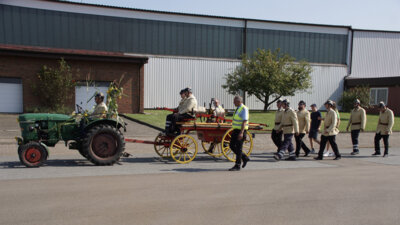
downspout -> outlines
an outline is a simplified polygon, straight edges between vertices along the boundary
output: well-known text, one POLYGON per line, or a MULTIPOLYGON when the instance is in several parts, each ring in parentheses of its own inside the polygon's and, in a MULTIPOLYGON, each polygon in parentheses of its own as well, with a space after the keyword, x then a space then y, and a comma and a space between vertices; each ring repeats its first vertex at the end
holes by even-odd
POLYGON ((352 28, 350 28, 349 32, 349 36, 348 41, 349 39, 348 47, 348 51, 347 66, 348 66, 347 70, 347 74, 344 78, 344 82, 343 91, 347 90, 346 89, 346 79, 351 76, 352 70, 352 62, 353 50, 354 32, 352 28))
MULTIPOLYGON (((244 23, 243 38, 243 42, 242 46, 243 46, 242 54, 246 54, 247 52, 247 28, 248 20, 246 19, 244 19, 244 23)), ((243 104, 246 104, 246 93, 247 92, 243 91, 243 104)))

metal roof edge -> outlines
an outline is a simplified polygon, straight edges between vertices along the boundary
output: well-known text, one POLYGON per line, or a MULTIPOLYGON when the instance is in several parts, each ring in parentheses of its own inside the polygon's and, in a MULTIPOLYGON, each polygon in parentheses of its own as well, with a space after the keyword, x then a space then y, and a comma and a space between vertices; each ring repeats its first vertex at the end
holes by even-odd
POLYGON ((266 22, 271 23, 285 24, 298 25, 313 26, 322 27, 341 28, 352 29, 350 25, 337 25, 321 24, 317 24, 297 22, 280 21, 268 20, 257 19, 245 18, 235 17, 221 16, 209 15, 190 13, 176 12, 172 12, 156 10, 141 9, 135 8, 116 6, 98 4, 88 3, 76 2, 72 2, 65 0, 41 0, 44 1, 63 3, 79 5, 108 8, 137 11, 143 12, 154 13, 158 13, 171 15, 190 16, 207 18, 222 19, 238 20, 245 21, 266 22))
POLYGON ((364 29, 352 29, 353 31, 368 32, 375 32, 379 33, 377 32, 383 33, 381 32, 390 33, 396 33, 400 34, 400 31, 396 31, 382 30, 365 29, 364 29))

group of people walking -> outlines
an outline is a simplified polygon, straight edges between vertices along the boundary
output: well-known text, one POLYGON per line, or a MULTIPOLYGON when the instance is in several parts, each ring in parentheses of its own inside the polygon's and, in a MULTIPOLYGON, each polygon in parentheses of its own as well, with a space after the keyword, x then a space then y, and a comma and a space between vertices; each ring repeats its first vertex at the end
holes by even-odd
MULTIPOLYGON (((275 160, 280 161, 284 156, 287 149, 289 156, 284 160, 295 161, 300 155, 301 148, 305 152, 304 157, 307 157, 310 153, 314 153, 313 142, 319 143, 320 146, 316 160, 323 160, 325 149, 328 143, 331 146, 334 153, 334 160, 340 160, 341 156, 336 140, 336 136, 339 132, 340 117, 333 101, 329 100, 324 103, 326 110, 326 114, 323 119, 321 114, 317 109, 315 104, 311 105, 312 112, 310 113, 306 108, 306 104, 303 100, 298 103, 298 111, 291 110, 289 100, 277 100, 277 105, 278 109, 275 115, 275 125, 271 135, 272 140, 278 149, 274 156, 275 160), (304 135, 309 134, 310 143, 312 148, 311 151, 303 141, 304 135), (318 142, 318 134, 323 120, 324 124, 321 133, 321 138, 318 142), (295 136, 296 148, 294 149, 292 142, 293 136, 295 136)), ((381 101, 378 106, 380 111, 375 138, 375 151, 374 156, 381 155, 380 146, 380 140, 383 139, 385 148, 383 156, 387 158, 389 151, 389 136, 392 132, 392 128, 394 124, 394 116, 392 111, 381 101)), ((358 140, 360 132, 365 129, 367 119, 365 110, 361 106, 361 102, 356 98, 346 130, 351 130, 351 137, 353 148, 351 155, 355 155, 359 154, 359 142, 358 140)))

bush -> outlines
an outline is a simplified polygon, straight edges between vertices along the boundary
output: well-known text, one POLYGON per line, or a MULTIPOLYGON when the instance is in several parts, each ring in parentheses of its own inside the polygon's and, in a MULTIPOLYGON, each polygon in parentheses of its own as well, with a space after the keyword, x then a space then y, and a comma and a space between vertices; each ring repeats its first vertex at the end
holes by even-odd
POLYGON ((338 103, 342 107, 342 111, 348 112, 355 107, 354 106, 354 100, 359 99, 361 103, 361 106, 365 108, 369 108, 370 94, 370 90, 369 86, 357 86, 355 87, 344 91, 338 103))
POLYGON ((41 103, 41 107, 40 111, 48 110, 48 112, 62 112, 67 109, 66 105, 71 101, 73 95, 72 94, 77 83, 73 79, 73 73, 70 67, 63 58, 59 62, 59 67, 54 69, 46 66, 46 65, 38 72, 37 77, 38 80, 32 86, 33 93, 39 98, 41 103))

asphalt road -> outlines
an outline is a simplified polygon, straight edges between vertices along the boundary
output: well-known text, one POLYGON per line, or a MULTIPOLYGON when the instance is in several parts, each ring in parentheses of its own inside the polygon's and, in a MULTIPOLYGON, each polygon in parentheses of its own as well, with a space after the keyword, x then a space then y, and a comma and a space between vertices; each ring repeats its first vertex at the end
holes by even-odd
MULTIPOLYGON (((255 150, 247 167, 239 172, 230 172, 226 170, 234 164, 223 159, 214 159, 202 153, 191 163, 183 165, 156 157, 151 145, 127 144, 127 151, 134 156, 123 159, 117 165, 104 167, 94 166, 76 152, 66 149, 61 143, 51 150, 50 157, 45 166, 38 168, 25 168, 19 163, 15 145, 8 130, 12 128, 5 128, 0 133, 0 224, 158 224, 217 224, 290 224, 297 225, 324 224, 379 225, 400 223, 400 148, 396 133, 391 138, 392 147, 389 158, 375 157, 369 156, 373 151, 370 138, 373 134, 363 133, 364 145, 359 156, 350 156, 349 135, 343 134, 337 138, 343 154, 343 160, 333 161, 331 156, 321 161, 314 161, 311 157, 303 158, 295 162, 275 162, 272 158, 273 147, 270 143, 268 135, 257 135, 255 141, 255 150)), ((158 132, 135 124, 129 124, 137 128, 130 131, 127 136, 150 140, 158 132)))

